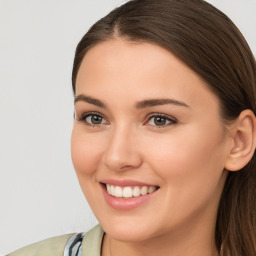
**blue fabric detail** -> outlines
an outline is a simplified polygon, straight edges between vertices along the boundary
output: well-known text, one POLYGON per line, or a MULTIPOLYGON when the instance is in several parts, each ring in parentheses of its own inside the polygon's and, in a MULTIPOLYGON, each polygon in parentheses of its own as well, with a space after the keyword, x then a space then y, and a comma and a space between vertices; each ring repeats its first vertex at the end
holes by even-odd
POLYGON ((76 233, 78 234, 74 234, 68 241, 65 247, 64 252, 64 256, 82 256, 82 241, 85 233, 76 233))

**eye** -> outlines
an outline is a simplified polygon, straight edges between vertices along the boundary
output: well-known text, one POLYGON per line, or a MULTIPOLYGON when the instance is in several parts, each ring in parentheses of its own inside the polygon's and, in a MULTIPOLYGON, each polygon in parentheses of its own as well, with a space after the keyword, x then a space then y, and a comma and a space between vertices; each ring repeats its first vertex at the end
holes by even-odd
POLYGON ((96 125, 106 124, 107 122, 105 118, 104 118, 100 115, 96 113, 91 113, 89 114, 83 114, 81 118, 78 118, 78 121, 82 121, 89 125, 95 126, 96 125))
POLYGON ((176 124, 177 122, 177 120, 168 116, 167 116, 163 114, 154 114, 150 116, 147 123, 149 125, 159 127, 164 127, 169 125, 176 124))

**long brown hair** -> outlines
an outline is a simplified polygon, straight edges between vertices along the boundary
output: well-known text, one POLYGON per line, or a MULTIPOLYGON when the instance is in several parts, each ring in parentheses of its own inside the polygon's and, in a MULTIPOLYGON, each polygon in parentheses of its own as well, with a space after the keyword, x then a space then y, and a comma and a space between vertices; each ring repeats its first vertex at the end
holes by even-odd
MULTIPOLYGON (((211 90, 219 97, 221 104, 221 114, 225 122, 235 120, 243 109, 250 109, 256 114, 256 64, 252 53, 246 41, 238 29, 226 15, 208 3, 202 0, 132 0, 117 8, 93 25, 78 44, 75 55, 72 77, 72 82, 74 94, 77 74, 82 60, 89 49, 100 42, 119 37, 132 41, 152 42, 165 48, 174 54, 202 77, 211 90)), ((256 164, 255 153, 248 165, 238 172, 229 172, 219 205, 216 227, 216 246, 223 256, 256 256, 256 164)))

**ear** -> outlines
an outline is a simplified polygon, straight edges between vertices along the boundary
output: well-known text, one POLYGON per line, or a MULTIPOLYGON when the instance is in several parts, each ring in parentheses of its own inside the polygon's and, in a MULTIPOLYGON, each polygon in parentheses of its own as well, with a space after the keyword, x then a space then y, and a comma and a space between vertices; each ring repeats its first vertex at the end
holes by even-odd
POLYGON ((232 142, 228 154, 225 165, 225 169, 231 171, 237 171, 243 168, 251 159, 254 153, 256 145, 256 119, 254 114, 251 110, 247 109, 242 111, 232 127, 232 142))

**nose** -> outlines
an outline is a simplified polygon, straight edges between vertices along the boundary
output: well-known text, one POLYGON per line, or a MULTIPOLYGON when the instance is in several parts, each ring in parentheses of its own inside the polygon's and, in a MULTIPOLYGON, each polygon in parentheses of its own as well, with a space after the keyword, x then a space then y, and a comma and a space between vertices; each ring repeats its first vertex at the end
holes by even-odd
POLYGON ((142 157, 138 149, 138 143, 136 143, 137 139, 136 138, 137 136, 129 130, 125 128, 115 129, 111 135, 107 148, 103 156, 103 164, 109 169, 115 171, 123 171, 138 168, 142 163, 142 157))

